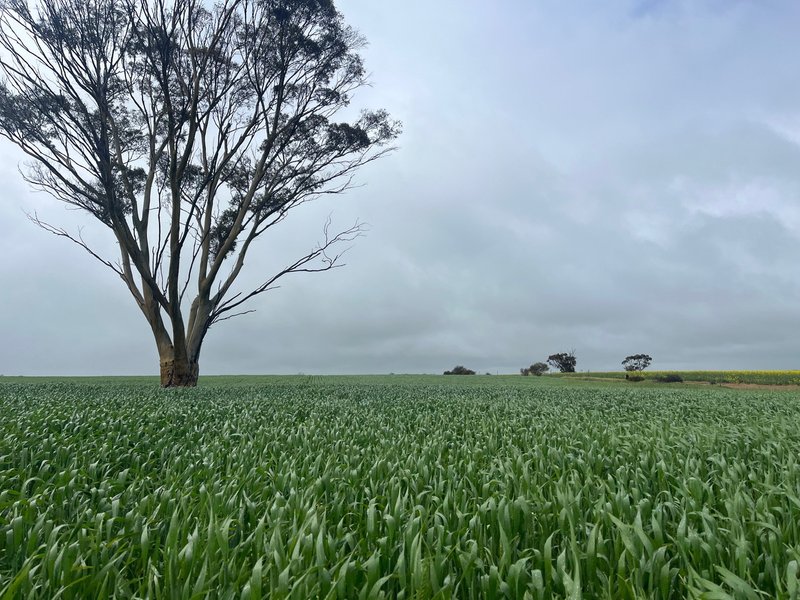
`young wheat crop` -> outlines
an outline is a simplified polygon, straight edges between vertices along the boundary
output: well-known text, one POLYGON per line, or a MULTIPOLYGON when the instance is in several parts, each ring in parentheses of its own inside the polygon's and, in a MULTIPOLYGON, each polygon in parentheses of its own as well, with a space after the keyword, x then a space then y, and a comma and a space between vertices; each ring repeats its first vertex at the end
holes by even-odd
POLYGON ((0 598, 366 598, 797 598, 800 545, 800 401, 796 395, 706 389, 571 385, 495 377, 461 383, 434 379, 274 379, 267 385, 208 385, 193 390, 165 391, 135 384, 0 383, 0 598))

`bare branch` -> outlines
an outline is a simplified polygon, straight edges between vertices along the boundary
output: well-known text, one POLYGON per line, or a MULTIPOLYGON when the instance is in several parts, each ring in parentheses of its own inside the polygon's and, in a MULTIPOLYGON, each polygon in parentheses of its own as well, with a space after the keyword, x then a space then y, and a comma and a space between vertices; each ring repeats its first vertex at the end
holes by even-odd
POLYGON ((39 219, 35 211, 34 214, 26 213, 27 218, 36 225, 51 234, 68 239, 72 242, 81 247, 93 257, 104 265, 110 268, 124 279, 124 272, 110 261, 99 256, 95 251, 90 248, 83 238, 80 229, 76 235, 71 234, 65 229, 50 224, 39 219))
MULTIPOLYGON (((256 312, 257 311, 254 309, 247 310, 231 314, 224 317, 212 319, 212 323, 217 323, 234 318, 234 317, 241 316, 252 313, 256 312)), ((276 289, 280 286, 275 286, 275 288, 269 288, 272 289, 276 289)))
POLYGON ((300 258, 277 273, 248 293, 243 295, 237 295, 225 301, 221 300, 235 279, 235 274, 226 281, 226 285, 222 286, 211 302, 217 307, 212 313, 212 323, 217 320, 219 316, 239 306, 251 298, 269 290, 278 279, 290 273, 312 273, 326 271, 344 266, 340 261, 342 256, 348 251, 349 247, 331 256, 328 252, 332 247, 343 242, 348 242, 362 236, 366 230, 366 226, 358 222, 349 228, 332 236, 329 232, 331 220, 328 216, 324 229, 324 241, 316 246, 312 251, 300 258), (319 264, 312 264, 319 259, 319 264))

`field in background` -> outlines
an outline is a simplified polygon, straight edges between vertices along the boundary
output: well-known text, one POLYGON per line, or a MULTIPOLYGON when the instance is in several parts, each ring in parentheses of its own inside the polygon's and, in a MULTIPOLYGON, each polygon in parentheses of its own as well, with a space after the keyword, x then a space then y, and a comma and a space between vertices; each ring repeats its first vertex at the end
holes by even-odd
MULTIPOLYGON (((420 375, 410 374, 388 375, 357 375, 325 376, 299 374, 295 375, 231 376, 201 375, 199 382, 200 387, 225 385, 235 387, 295 382, 299 383, 320 380, 343 383, 362 383, 368 381, 373 384, 382 385, 417 383, 429 383, 437 386, 441 383, 439 375, 420 375)), ((665 371, 648 370, 629 374, 643 376, 646 382, 655 382, 657 378, 677 373, 688 383, 780 385, 800 385, 800 370, 742 370, 712 371, 665 371)), ((53 383, 86 384, 105 386, 116 386, 127 384, 134 386, 158 384, 158 377, 150 376, 110 377, 103 376, 73 377, 33 377, 0 375, 0 383, 53 383)), ((594 384, 607 380, 625 380, 626 371, 604 372, 585 372, 565 373, 550 372, 543 378, 549 380, 549 385, 560 385, 553 378, 573 379, 572 384, 579 380, 591 380, 594 384)), ((536 376, 522 377, 517 373, 496 375, 447 376, 461 380, 459 385, 485 385, 487 377, 498 377, 504 380, 504 385, 531 385, 525 381, 536 376)))
POLYGON ((196 390, 159 390, 153 379, 0 379, 0 598, 158 597, 163 598, 578 598, 653 598, 797 598, 800 528, 800 395, 710 387, 577 381, 558 377, 441 377, 298 377, 204 378, 196 390))
MULTIPOLYGON (((645 377, 645 381, 654 381, 658 378, 673 374, 678 374, 687 382, 705 382, 715 384, 746 384, 769 385, 800 385, 800 370, 786 370, 782 371, 772 370, 690 371, 646 371, 629 374, 645 377)), ((558 373, 552 374, 558 377, 611 379, 625 379, 626 371, 618 372, 587 372, 567 374, 558 373)))

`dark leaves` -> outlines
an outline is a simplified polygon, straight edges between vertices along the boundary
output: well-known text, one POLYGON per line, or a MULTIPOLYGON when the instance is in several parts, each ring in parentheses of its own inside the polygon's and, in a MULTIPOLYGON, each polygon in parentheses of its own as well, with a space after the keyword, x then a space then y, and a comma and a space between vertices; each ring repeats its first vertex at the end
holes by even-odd
MULTIPOLYGON (((236 206, 232 206, 223 211, 212 228, 209 234, 210 242, 210 257, 215 260, 218 255, 220 250, 227 240, 235 223, 239 208, 236 206)), ((229 249, 226 255, 231 253, 235 248, 235 241, 229 249)))
POLYGON ((622 361, 622 365, 626 371, 642 371, 650 365, 652 361, 652 357, 646 354, 636 354, 628 356, 622 361))
POLYGON ((569 352, 570 353, 565 352, 553 354, 548 357, 547 362, 549 365, 563 373, 570 373, 575 372, 576 364, 576 358, 573 351, 569 352))
POLYGON ((327 145, 330 150, 340 152, 359 151, 367 148, 370 144, 370 139, 368 133, 362 128, 358 126, 353 126, 347 123, 328 124, 327 133, 327 145))
POLYGON ((12 93, 5 85, 0 85, 0 127, 10 134, 23 137, 44 140, 52 139, 57 133, 57 129, 54 124, 59 121, 64 111, 69 110, 69 103, 64 96, 52 94, 41 90, 32 90, 26 95, 12 93))

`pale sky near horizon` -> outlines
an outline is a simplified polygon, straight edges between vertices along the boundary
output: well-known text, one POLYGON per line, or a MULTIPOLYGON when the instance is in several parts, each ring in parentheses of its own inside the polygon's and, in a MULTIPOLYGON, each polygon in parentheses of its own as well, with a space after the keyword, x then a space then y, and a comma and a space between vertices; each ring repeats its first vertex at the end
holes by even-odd
MULTIPOLYGON (((482 372, 512 373, 552 353, 575 349, 579 370, 618 370, 625 355, 643 352, 654 356, 652 369, 800 369, 800 78, 798 74, 800 3, 793 0, 610 0, 606 1, 340 0, 336 6, 370 43, 363 53, 374 84, 354 97, 354 107, 384 107, 405 125, 395 153, 359 171, 357 190, 300 208, 274 237, 248 256, 247 275, 255 281, 316 243, 327 215, 342 227, 361 218, 371 229, 347 254, 346 267, 333 272, 291 277, 249 305, 258 312, 216 325, 204 342, 200 374, 441 372, 459 363, 482 372)), ((0 143, 0 175, 5 187, 0 212, 0 375, 155 374, 158 356, 147 325, 119 278, 83 251, 34 227, 24 212, 82 231, 101 248, 114 249, 106 231, 40 193, 31 193, 19 174, 20 154, 6 142, 0 143)))

